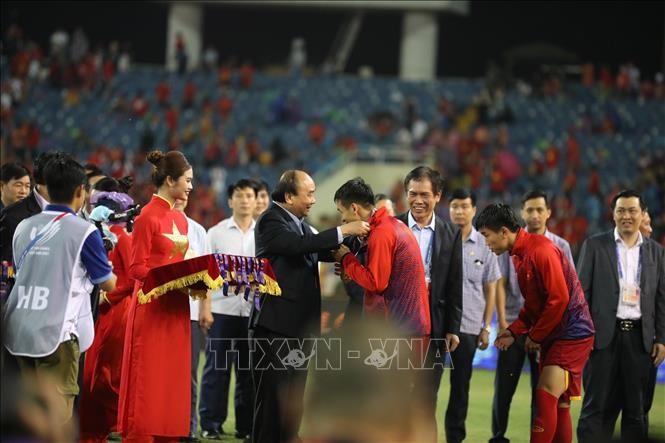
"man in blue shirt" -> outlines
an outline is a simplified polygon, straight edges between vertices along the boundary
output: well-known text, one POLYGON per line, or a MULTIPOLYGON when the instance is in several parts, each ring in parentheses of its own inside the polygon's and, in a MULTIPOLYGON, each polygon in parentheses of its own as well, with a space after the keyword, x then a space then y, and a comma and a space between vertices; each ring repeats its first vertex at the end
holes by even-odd
POLYGON ((490 324, 494 307, 494 301, 497 282, 501 276, 496 256, 487 246, 484 238, 471 224, 476 213, 476 195, 468 189, 456 189, 451 194, 449 200, 450 217, 452 222, 460 228, 462 236, 463 287, 463 303, 458 346, 451 354, 453 369, 450 373, 451 388, 447 409, 445 415, 445 430, 446 440, 451 443, 464 441, 466 435, 465 422, 468 410, 468 397, 476 349, 485 350, 489 343, 490 324))

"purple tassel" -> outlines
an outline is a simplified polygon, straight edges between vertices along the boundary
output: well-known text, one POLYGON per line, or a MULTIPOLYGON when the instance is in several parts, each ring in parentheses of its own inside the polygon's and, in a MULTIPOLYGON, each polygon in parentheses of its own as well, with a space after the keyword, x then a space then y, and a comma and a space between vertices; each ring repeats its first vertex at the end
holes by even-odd
POLYGON ((247 257, 242 257, 241 260, 242 260, 243 274, 243 283, 247 285, 249 285, 249 268, 248 261, 247 257))
POLYGON ((240 258, 236 256, 234 256, 235 274, 235 281, 236 285, 235 290, 235 295, 239 295, 241 286, 241 275, 242 271, 241 267, 240 258))
MULTIPOLYGON (((241 265, 241 272, 240 279, 242 282, 242 286, 244 287, 243 296, 246 292, 246 290, 248 286, 247 277, 247 265, 246 258, 244 257, 239 257, 239 258, 241 265)), ((245 298, 246 300, 246 296, 244 296, 245 298)))
POLYGON ((263 259, 259 259, 259 268, 257 278, 258 283, 262 285, 266 284, 265 283, 264 268, 264 264, 263 259))
POLYGON ((224 254, 217 254, 219 259, 220 267, 220 274, 223 280, 223 284, 222 291, 224 296, 228 296, 229 283, 228 282, 229 278, 228 263, 227 256, 224 254))

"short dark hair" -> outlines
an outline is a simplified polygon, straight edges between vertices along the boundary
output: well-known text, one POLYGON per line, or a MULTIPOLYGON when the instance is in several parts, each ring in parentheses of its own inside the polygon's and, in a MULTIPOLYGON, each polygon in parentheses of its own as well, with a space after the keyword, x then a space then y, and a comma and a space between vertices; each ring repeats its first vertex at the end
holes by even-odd
POLYGON ((86 173, 87 178, 89 179, 93 177, 100 176, 106 176, 106 175, 98 166, 93 163, 88 163, 84 165, 84 169, 86 173))
POLYGON ((254 192, 255 197, 258 193, 258 183, 256 180, 248 179, 241 179, 236 182, 228 186, 227 191, 227 195, 230 200, 232 198, 235 191, 240 189, 251 188, 254 192))
POLYGON ((256 184, 255 188, 257 193, 257 195, 260 191, 264 190, 268 193, 270 193, 270 189, 268 184, 265 180, 259 179, 255 179, 253 180, 256 184))
POLYGON ((521 226, 514 212, 511 207, 502 203, 494 203, 496 204, 491 204, 484 208, 476 220, 476 229, 480 230, 484 228, 497 232, 501 230, 502 227, 505 227, 512 232, 517 232, 521 226))
POLYGON ((460 200, 470 199, 473 207, 477 206, 476 205, 476 194, 469 189, 465 188, 458 188, 453 190, 448 200, 450 202, 457 199, 460 200))
MULTIPOLYGON (((96 182, 93 188, 94 190, 102 192, 110 192, 127 193, 133 184, 133 178, 130 176, 125 176, 120 179, 116 179, 112 177, 105 176, 105 177, 96 182)), ((90 178, 88 175, 88 179, 90 178)))
POLYGON ((429 180, 432 185, 432 190, 434 194, 443 194, 445 187, 445 181, 439 172, 427 166, 418 166, 407 174, 404 180, 404 189, 408 192, 408 185, 410 181, 421 181, 425 179, 429 180))
POLYGON ((340 203, 347 208, 353 203, 359 204, 364 207, 373 207, 375 201, 373 192, 370 186, 360 177, 357 177, 346 182, 335 192, 333 201, 340 203))
POLYGON ((614 210, 616 206, 616 202, 617 202, 619 198, 629 198, 634 197, 638 198, 639 203, 640 207, 643 211, 646 210, 647 206, 645 201, 641 195, 641 194, 636 191, 632 189, 624 189, 615 195, 611 202, 611 209, 614 210))
POLYGON ((59 157, 48 162, 44 170, 44 178, 48 191, 51 203, 69 204, 73 199, 77 188, 82 185, 85 185, 87 180, 84 168, 70 156, 59 157))
POLYGON ((379 194, 375 194, 374 199, 374 203, 376 204, 381 201, 384 200, 392 200, 387 195, 382 193, 377 193, 379 194))
POLYGON ((528 200, 530 200, 539 198, 543 198, 545 203, 546 207, 549 208, 549 202, 547 194, 544 191, 540 190, 532 190, 527 192, 522 196, 521 203, 523 208, 525 204, 528 200))
POLYGON ((34 168, 33 173, 34 179, 36 184, 42 185, 46 185, 44 175, 44 171, 46 166, 51 160, 63 158, 68 157, 68 155, 60 151, 46 151, 48 152, 41 153, 36 159, 34 163, 34 168))
POLYGON ((282 203, 286 203, 285 194, 297 195, 297 185, 296 170, 288 170, 283 173, 278 182, 274 190, 271 195, 272 200, 276 202, 282 203))
POLYGON ((13 162, 5 163, 0 169, 0 179, 3 183, 7 183, 11 180, 17 180, 26 176, 30 176, 30 174, 26 167, 19 163, 13 162))

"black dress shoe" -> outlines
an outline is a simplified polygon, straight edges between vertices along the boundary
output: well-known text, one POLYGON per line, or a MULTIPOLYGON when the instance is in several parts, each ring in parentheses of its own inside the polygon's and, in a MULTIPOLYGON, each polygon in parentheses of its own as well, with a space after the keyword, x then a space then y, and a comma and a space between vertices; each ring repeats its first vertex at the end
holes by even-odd
POLYGON ((191 434, 190 435, 181 439, 182 442, 189 443, 200 443, 200 439, 195 435, 191 434))

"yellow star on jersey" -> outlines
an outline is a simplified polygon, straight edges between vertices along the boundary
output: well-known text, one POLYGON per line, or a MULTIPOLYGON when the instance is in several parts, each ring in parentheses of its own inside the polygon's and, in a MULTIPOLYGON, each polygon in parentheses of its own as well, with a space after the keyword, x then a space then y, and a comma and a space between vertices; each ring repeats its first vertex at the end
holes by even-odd
POLYGON ((170 255, 169 259, 173 258, 178 253, 185 254, 188 248, 188 237, 180 233, 174 221, 172 227, 172 233, 169 234, 165 233, 161 234, 170 239, 174 243, 174 247, 170 255))

